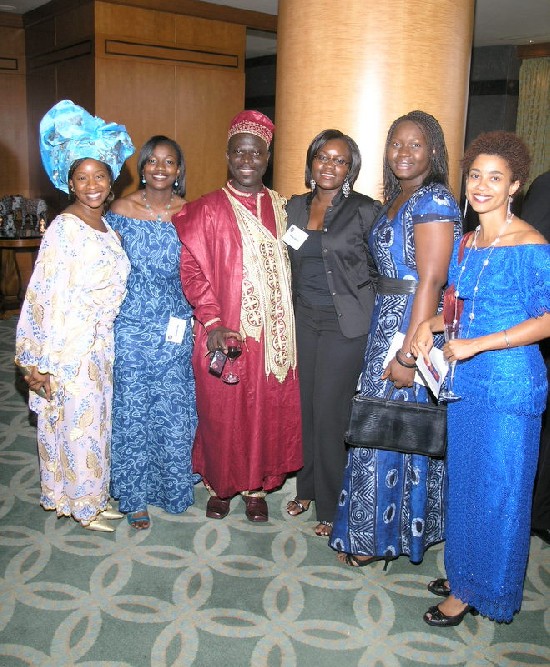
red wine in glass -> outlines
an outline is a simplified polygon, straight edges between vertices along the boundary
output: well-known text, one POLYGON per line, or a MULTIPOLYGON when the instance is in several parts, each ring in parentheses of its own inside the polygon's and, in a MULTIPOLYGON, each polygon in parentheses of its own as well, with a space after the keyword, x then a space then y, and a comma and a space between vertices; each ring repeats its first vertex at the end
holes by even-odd
POLYGON ((228 384, 234 384, 238 383, 240 378, 233 370, 233 363, 242 353, 242 349, 241 342, 235 337, 230 337, 226 339, 227 350, 226 354, 229 361, 228 370, 221 379, 228 384))

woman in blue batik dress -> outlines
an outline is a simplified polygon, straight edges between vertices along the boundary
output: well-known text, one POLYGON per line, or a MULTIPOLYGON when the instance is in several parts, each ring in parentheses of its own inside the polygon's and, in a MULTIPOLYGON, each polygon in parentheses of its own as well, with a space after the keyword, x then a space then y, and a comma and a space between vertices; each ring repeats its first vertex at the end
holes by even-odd
POLYGON ((191 450, 196 427, 195 386, 190 360, 192 348, 191 309, 182 293, 179 270, 181 245, 170 218, 185 204, 185 166, 183 154, 178 144, 165 136, 157 135, 148 140, 142 148, 138 158, 139 190, 114 202, 107 216, 110 225, 120 234, 124 248, 131 262, 131 270, 127 287, 128 293, 115 324, 116 360, 114 370, 113 432, 112 441, 111 492, 134 529, 146 529, 151 525, 147 507, 151 503, 170 513, 181 513, 194 502, 193 475, 191 469, 191 450))
MULTIPOLYGON (((443 132, 436 119, 423 111, 413 111, 397 119, 389 129, 384 158, 384 206, 371 232, 369 245, 380 275, 361 381, 361 394, 380 397, 388 395, 395 401, 429 401, 426 388, 414 382, 415 362, 410 351, 410 343, 419 323, 437 310, 445 283, 454 240, 461 234, 460 210, 448 188, 448 161, 443 132), (396 334, 402 334, 399 348, 390 360, 385 361, 396 334)), ((376 560, 390 560, 404 553, 413 562, 421 562, 426 547, 444 538, 443 504, 445 485, 444 461, 420 455, 407 455, 391 451, 363 448, 350 448, 330 544, 337 551, 339 560, 351 566, 363 566, 376 560)))
MULTIPOLYGON (((527 178, 530 160, 527 148, 515 134, 499 131, 480 135, 466 150, 463 162, 468 202, 479 215, 479 225, 466 241, 462 258, 455 247, 448 275, 458 304, 462 303, 459 337, 445 344, 444 353, 450 362, 457 361, 453 391, 462 398, 449 405, 447 463, 449 483, 445 550, 446 577, 429 583, 428 591, 445 598, 423 615, 426 623, 435 626, 457 626, 468 613, 481 614, 499 622, 510 622, 521 606, 530 542, 531 501, 537 464, 542 412, 546 404, 547 381, 545 365, 537 342, 550 336, 550 247, 540 233, 510 212, 510 201, 527 178)), ((411 347, 416 355, 429 353, 434 333, 443 329, 442 314, 420 325, 411 347)))

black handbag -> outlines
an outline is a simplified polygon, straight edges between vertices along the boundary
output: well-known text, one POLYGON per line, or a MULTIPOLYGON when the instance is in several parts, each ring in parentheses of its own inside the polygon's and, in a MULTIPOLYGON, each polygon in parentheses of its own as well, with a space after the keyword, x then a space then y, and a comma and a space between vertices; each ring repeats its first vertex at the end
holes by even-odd
POLYGON ((446 426, 447 406, 413 401, 390 400, 393 387, 385 397, 381 398, 357 395, 352 398, 349 427, 345 435, 346 442, 352 446, 387 450, 410 454, 419 454, 437 458, 444 458, 447 444, 447 430, 446 426))

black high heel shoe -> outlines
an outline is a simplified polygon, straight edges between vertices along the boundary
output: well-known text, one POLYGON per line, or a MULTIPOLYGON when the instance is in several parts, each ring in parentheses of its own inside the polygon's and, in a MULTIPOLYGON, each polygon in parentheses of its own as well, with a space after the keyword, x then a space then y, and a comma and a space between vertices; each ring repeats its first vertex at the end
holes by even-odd
POLYGON ((476 609, 469 605, 467 605, 459 614, 452 616, 448 616, 441 611, 438 606, 434 606, 430 607, 423 617, 423 619, 429 626, 444 627, 458 626, 461 623, 465 616, 469 613, 473 616, 479 615, 479 613, 476 609))
POLYGON ((355 554, 346 553, 343 562, 347 565, 353 567, 364 567, 376 562, 384 561, 383 571, 387 571, 389 562, 397 559, 397 556, 388 555, 384 556, 375 556, 364 558, 358 558, 355 554))
POLYGON ((445 578, 439 578, 430 582, 427 587, 428 591, 435 595, 443 597, 448 597, 451 591, 448 585, 448 580, 445 578))

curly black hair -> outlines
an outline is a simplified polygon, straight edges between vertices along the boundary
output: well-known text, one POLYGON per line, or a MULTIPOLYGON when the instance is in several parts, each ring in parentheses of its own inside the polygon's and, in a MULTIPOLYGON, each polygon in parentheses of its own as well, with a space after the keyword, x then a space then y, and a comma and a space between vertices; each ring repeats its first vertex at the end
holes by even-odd
POLYGON ((396 119, 389 128, 385 145, 383 165, 383 195, 385 202, 389 201, 399 193, 401 189, 399 182, 388 165, 387 150, 396 127, 401 123, 409 121, 414 123, 419 127, 426 139, 431 157, 430 171, 422 185, 434 182, 442 183, 448 187, 448 155, 442 128, 436 118, 422 110, 414 110, 396 119))
POLYGON ((529 174, 531 159, 528 148, 522 139, 514 133, 500 130, 483 133, 471 142, 465 152, 461 163, 463 172, 466 175, 477 157, 481 154, 498 156, 505 160, 512 173, 512 182, 520 181, 519 190, 525 183, 529 174))
POLYGON ((308 189, 312 178, 312 166, 313 160, 318 151, 330 140, 340 139, 347 143, 351 157, 347 178, 352 188, 358 176, 361 166, 361 155, 357 143, 349 136, 336 129, 326 129, 319 133, 311 142, 308 148, 306 156, 305 179, 305 184, 308 189))

